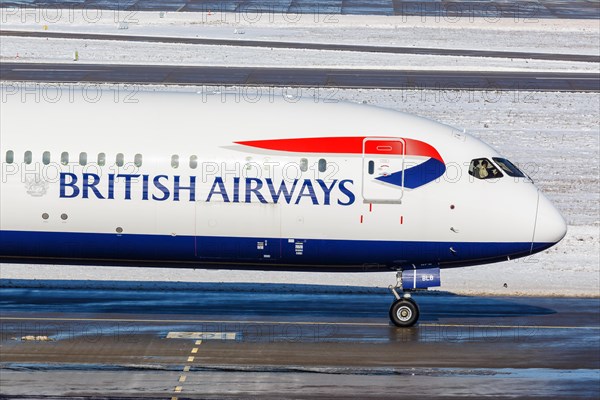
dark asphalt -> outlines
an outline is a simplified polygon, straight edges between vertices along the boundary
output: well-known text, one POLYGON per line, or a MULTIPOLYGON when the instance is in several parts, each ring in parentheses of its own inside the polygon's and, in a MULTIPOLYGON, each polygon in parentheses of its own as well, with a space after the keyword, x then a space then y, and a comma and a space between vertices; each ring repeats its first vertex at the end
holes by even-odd
POLYGON ((311 68, 279 68, 199 66, 143 65, 59 63, 40 63, 2 62, 0 66, 0 80, 10 81, 122 83, 191 85, 218 85, 359 88, 406 89, 436 89, 547 91, 600 92, 600 73, 518 72, 481 72, 349 69, 311 68))
POLYGON ((443 18, 451 21, 458 17, 469 18, 481 17, 493 22, 501 18, 510 18, 519 21, 555 18, 588 19, 600 19, 600 5, 595 0, 502 0, 480 1, 458 0, 383 0, 374 1, 354 0, 329 0, 325 1, 307 0, 209 0, 203 1, 191 0, 4 0, 0 3, 0 7, 15 7, 79 9, 95 9, 137 11, 202 12, 222 13, 231 12, 243 15, 250 14, 331 14, 419 16, 421 17, 443 18))
POLYGON ((390 326, 386 312, 393 298, 386 290, 316 288, 302 285, 190 284, 179 290, 171 284, 163 289, 129 285, 130 289, 45 289, 38 283, 36 288, 2 288, 0 299, 2 394, 9 397, 113 397, 117 396, 203 398, 397 398, 398 393, 417 393, 428 398, 597 398, 600 388, 600 299, 459 296, 444 292, 415 294, 423 315, 418 326, 406 330, 390 326), (52 341, 26 341, 26 337, 46 336, 52 341), (175 334, 186 338, 166 338, 175 334))
POLYGON ((176 43, 223 46, 252 47, 322 50, 359 52, 378 53, 456 56, 500 58, 529 59, 559 61, 590 62, 600 62, 600 56, 576 54, 561 54, 526 52, 473 50, 465 49, 447 49, 387 46, 355 45, 296 42, 286 42, 251 40, 191 38, 156 36, 123 35, 84 33, 75 33, 39 31, 20 31, 0 30, 0 36, 35 37, 119 41, 163 43, 176 43))

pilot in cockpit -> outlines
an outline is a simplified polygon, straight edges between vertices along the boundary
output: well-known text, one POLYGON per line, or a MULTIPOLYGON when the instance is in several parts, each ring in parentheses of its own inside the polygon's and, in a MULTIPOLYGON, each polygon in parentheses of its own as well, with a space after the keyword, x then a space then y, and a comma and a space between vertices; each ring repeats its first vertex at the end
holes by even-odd
POLYGON ((498 178, 502 177, 502 173, 490 162, 484 158, 482 159, 476 159, 472 161, 470 171, 471 175, 479 179, 487 179, 498 178))

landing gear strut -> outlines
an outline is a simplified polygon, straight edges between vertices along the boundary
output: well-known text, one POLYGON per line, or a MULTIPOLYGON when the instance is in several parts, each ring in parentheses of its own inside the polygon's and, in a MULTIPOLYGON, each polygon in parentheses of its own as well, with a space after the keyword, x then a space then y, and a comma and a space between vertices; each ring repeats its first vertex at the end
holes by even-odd
POLYGON ((410 327, 416 324, 420 314, 418 305, 411 297, 407 290, 401 296, 396 289, 402 289, 402 272, 400 271, 396 274, 397 282, 395 287, 390 285, 389 288, 395 298, 395 300, 390 307, 389 314, 390 319, 393 324, 399 327, 410 327))

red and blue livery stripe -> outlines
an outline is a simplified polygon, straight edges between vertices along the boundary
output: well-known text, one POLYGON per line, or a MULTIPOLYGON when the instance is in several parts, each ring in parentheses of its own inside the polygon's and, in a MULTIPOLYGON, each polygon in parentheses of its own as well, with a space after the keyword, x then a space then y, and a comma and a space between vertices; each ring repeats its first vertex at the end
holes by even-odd
POLYGON ((446 166, 439 152, 432 146, 420 140, 404 138, 400 141, 396 138, 375 137, 359 136, 350 136, 348 137, 330 137, 298 138, 243 141, 234 142, 237 144, 267 150, 308 154, 318 153, 323 154, 357 154, 391 156, 404 154, 405 157, 427 157, 426 161, 418 163, 416 159, 405 162, 410 165, 402 171, 397 171, 385 176, 374 178, 380 181, 393 185, 413 189, 424 185, 442 176, 446 170, 446 166))

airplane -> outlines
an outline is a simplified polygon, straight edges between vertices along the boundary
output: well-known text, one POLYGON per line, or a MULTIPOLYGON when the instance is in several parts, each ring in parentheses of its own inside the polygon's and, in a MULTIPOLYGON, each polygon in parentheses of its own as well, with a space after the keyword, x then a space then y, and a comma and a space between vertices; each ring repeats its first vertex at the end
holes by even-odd
POLYGON ((388 314, 394 326, 409 327, 418 322, 420 310, 410 293, 441 285, 440 269, 480 265, 530 256, 556 244, 567 234, 564 218, 524 172, 490 146, 461 130, 421 117, 370 105, 265 96, 251 101, 235 95, 164 92, 137 92, 135 101, 125 102, 116 92, 106 91, 92 99, 70 93, 50 99, 23 88, 3 87, 1 109, 0 262, 56 264, 322 272, 396 272, 396 283, 389 287, 394 297, 388 314))

